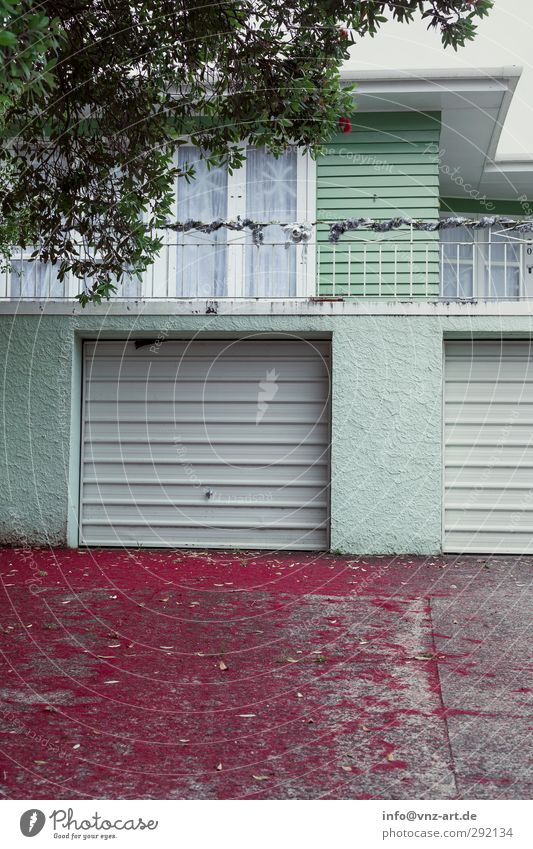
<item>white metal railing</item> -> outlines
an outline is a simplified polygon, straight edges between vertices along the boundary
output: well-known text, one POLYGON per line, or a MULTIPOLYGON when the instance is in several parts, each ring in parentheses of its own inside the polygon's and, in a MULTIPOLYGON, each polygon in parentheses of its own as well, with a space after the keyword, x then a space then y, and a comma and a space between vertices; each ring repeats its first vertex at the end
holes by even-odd
MULTIPOLYGON (((368 298, 469 300, 486 299, 501 300, 533 298, 533 244, 522 240, 461 242, 429 240, 426 234, 404 240, 385 238, 380 233, 380 238, 346 239, 336 245, 325 242, 305 245, 267 244, 256 247, 250 244, 221 241, 189 241, 166 245, 157 259, 140 280, 132 279, 123 283, 114 298, 129 300, 240 298, 368 298)), ((71 276, 60 282, 53 266, 30 261, 30 252, 13 257, 12 269, 0 277, 0 300, 72 300, 80 291, 80 281, 71 276)))
POLYGON ((501 237, 489 241, 439 242, 441 277, 441 298, 446 299, 475 300, 513 300, 533 298, 533 243, 506 235, 505 240, 501 237))

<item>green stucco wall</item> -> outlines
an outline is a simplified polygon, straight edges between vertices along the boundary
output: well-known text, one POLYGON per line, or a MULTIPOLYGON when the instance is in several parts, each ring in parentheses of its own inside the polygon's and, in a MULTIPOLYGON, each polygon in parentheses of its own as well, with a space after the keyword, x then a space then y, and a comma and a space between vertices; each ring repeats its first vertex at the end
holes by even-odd
POLYGON ((65 544, 70 500, 70 542, 75 544, 79 445, 80 336, 108 338, 164 334, 258 333, 332 334, 332 432, 331 549, 357 553, 434 553, 440 551, 441 509, 442 346, 444 334, 533 334, 533 317, 413 315, 285 316, 150 316, 80 317, 4 315, 0 317, 0 360, 3 366, 1 386, 3 447, 0 470, 0 517, 3 543, 65 544))
MULTIPOLYGON (((356 115, 352 122, 352 133, 339 134, 328 144, 326 153, 317 160, 317 218, 321 220, 366 217, 382 220, 398 217, 435 221, 439 214, 439 167, 440 113, 386 112, 382 113, 364 112, 356 115)), ((376 234, 361 231, 343 236, 334 253, 328 239, 328 226, 320 225, 317 229, 317 271, 320 294, 355 295, 367 294, 386 297, 394 294, 423 295, 438 294, 439 282, 438 233, 413 232, 413 249, 409 230, 395 230, 390 233, 376 234), (386 247, 381 253, 381 266, 378 260, 378 242, 385 242, 386 247), (369 243, 365 251, 362 239, 369 243)))
POLYGON ((62 544, 66 540, 68 483, 70 466, 73 335, 69 322, 62 317, 24 317, 0 316, 0 360, 2 371, 0 390, 1 425, 0 490, 0 542, 5 543, 37 543, 62 544))

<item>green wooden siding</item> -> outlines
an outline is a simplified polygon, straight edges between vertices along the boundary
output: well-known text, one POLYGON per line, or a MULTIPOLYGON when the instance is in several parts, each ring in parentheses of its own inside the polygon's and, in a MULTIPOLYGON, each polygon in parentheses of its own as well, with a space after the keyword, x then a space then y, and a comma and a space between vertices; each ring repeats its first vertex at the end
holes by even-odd
MULTIPOLYGON (((433 220, 439 216, 439 173, 438 152, 440 136, 440 113, 389 112, 385 113, 359 113, 352 121, 352 133, 338 135, 329 143, 327 153, 317 160, 317 218, 332 220, 355 217, 368 217, 383 220, 395 217, 406 217, 433 220)), ((439 292, 439 259, 438 234, 415 232, 400 230, 379 234, 362 231, 344 235, 335 249, 328 241, 328 225, 319 225, 317 229, 317 274, 320 295, 386 296, 436 296, 439 292)))

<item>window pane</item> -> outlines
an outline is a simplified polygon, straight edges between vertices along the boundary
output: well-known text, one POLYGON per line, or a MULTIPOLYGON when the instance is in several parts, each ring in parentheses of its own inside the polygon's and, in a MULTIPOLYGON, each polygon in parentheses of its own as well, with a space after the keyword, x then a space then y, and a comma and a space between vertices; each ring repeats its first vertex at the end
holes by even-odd
POLYGON ((518 266, 511 266, 506 268, 502 265, 492 265, 489 274, 487 267, 486 288, 487 297, 496 298, 516 298, 519 296, 520 274, 520 270, 518 266))
POLYGON ((38 260, 32 261, 25 259, 14 259, 11 264, 10 286, 11 292, 11 297, 42 298, 65 298, 65 282, 60 282, 57 277, 58 264, 43 263, 38 260))
MULTIPOLYGON (((176 234, 176 296, 181 297, 200 297, 223 296, 227 294, 226 263, 227 245, 227 231, 222 228, 215 233, 209 234, 192 231, 186 234, 176 234)), ((192 146, 183 146, 179 148, 178 165, 183 168, 187 165, 194 165, 195 177, 189 183, 182 177, 178 178, 177 205, 177 221, 185 221, 191 219, 208 223, 220 218, 227 218, 227 169, 217 168, 209 170, 206 163, 198 158, 198 149, 192 146)))
POLYGON ((442 279, 442 293, 444 297, 466 299, 474 297, 474 277, 473 273, 474 267, 474 233, 466 228, 459 227, 451 229, 442 230, 440 234, 442 263, 441 273, 442 279))
POLYGON ((443 292, 444 297, 453 299, 457 298, 462 299, 468 299, 473 298, 474 294, 473 289, 473 265, 452 263, 444 260, 442 270, 443 292))
POLYGON ((488 236, 488 244, 484 245, 485 268, 484 273, 484 287, 486 297, 495 298, 517 298, 520 294, 521 260, 521 249, 520 244, 512 235, 490 232, 488 236))
POLYGON ((520 245, 516 240, 504 234, 496 233, 491 233, 490 239, 491 243, 491 256, 493 261, 499 262, 518 263, 520 260, 520 245))
POLYGON ((117 293, 111 297, 129 299, 138 299, 142 297, 142 282, 136 275, 124 275, 120 284, 114 283, 117 287, 117 293))
POLYGON ((457 256, 461 259, 471 259, 473 254, 474 233, 467 228, 461 227, 440 230, 440 240, 443 247, 444 256, 448 256, 454 260, 457 256))
MULTIPOLYGON (((247 153, 246 182, 246 216, 258 221, 278 220, 284 223, 295 221, 297 217, 297 151, 287 151, 277 160, 263 149, 249 149, 247 153)), ((264 244, 259 247, 252 246, 250 236, 246 253, 246 268, 245 291, 247 296, 284 297, 296 295, 296 246, 285 246, 285 237, 280 225, 272 225, 264 230, 264 244)))

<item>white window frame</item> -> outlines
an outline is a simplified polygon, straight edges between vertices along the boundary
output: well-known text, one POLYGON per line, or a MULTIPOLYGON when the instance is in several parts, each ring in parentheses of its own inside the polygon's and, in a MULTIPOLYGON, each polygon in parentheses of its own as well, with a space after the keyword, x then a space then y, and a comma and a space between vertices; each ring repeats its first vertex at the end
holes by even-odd
MULTIPOLYGON (((175 299, 176 262, 175 235, 170 229, 160 233, 163 240, 163 248, 145 277, 145 297, 175 299)), ((314 221, 316 216, 316 163, 309 154, 297 149, 297 211, 296 220, 301 223, 314 221)), ((297 266, 296 285, 296 297, 308 297, 315 294, 316 254, 315 245, 312 240, 307 246, 299 245, 295 246, 297 266)), ((246 158, 241 168, 234 170, 232 174, 228 173, 227 194, 227 219, 246 218, 246 158)), ((241 251, 228 250, 227 275, 227 293, 224 298, 245 298, 245 248, 241 251)), ((246 232, 228 231, 228 245, 246 244, 246 232)), ((177 179, 176 198, 179 191, 179 178, 177 179)), ((189 139, 185 144, 194 144, 189 139)))

